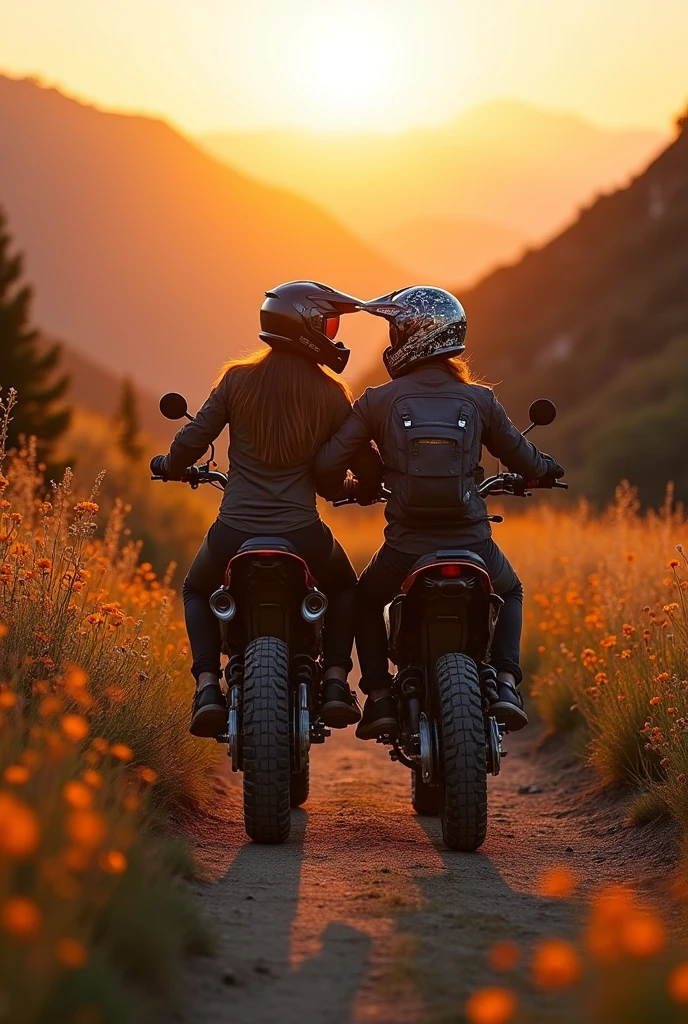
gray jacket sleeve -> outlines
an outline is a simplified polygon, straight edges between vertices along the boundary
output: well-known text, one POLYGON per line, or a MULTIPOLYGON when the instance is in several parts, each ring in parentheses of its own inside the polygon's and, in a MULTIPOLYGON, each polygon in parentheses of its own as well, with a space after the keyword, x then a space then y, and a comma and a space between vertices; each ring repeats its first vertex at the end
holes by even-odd
POLYGON ((546 475, 548 468, 547 463, 537 448, 523 436, 511 420, 503 407, 493 394, 486 428, 483 433, 482 442, 489 452, 498 459, 511 471, 525 476, 531 479, 538 479, 546 475))
POLYGON ((219 435, 227 424, 229 415, 228 402, 228 375, 226 375, 212 391, 192 421, 182 426, 173 439, 168 456, 168 474, 171 480, 179 480, 187 468, 199 460, 205 453, 210 445, 219 435))
POLYGON ((353 406, 343 424, 319 450, 315 458, 314 469, 318 493, 330 500, 340 491, 347 471, 349 467, 363 484, 372 488, 379 486, 383 479, 384 467, 379 454, 371 445, 373 432, 369 421, 367 397, 365 393, 353 406))

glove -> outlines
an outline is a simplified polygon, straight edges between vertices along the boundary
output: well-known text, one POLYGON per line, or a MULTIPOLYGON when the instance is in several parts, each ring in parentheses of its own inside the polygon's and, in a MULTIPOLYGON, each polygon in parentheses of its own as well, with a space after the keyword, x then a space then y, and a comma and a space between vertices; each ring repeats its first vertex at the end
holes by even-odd
POLYGON ((542 453, 542 457, 546 464, 547 468, 545 473, 542 478, 550 478, 557 480, 564 476, 565 472, 564 468, 551 456, 545 453, 542 453))
POLYGON ((369 506, 373 504, 380 498, 381 492, 380 486, 372 487, 367 486, 357 479, 354 479, 351 497, 355 498, 356 502, 361 506, 369 506))
POLYGON ((150 462, 150 469, 153 476, 159 477, 166 481, 168 480, 168 460, 167 455, 155 455, 150 462))

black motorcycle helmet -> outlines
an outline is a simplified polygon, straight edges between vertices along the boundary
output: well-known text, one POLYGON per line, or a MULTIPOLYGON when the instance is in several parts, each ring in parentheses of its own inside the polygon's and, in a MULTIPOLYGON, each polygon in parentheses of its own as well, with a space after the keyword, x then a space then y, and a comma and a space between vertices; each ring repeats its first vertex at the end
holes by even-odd
POLYGON ((465 311, 456 297, 443 289, 427 286, 411 286, 363 304, 361 308, 370 313, 387 319, 390 324, 389 332, 390 346, 383 352, 383 361, 391 379, 399 377, 418 364, 439 356, 450 357, 464 352, 467 323, 465 311))
POLYGON ((335 341, 341 315, 358 311, 361 307, 360 300, 320 283, 308 281, 293 281, 282 284, 265 293, 266 297, 260 310, 261 339, 273 348, 293 351, 339 373, 343 372, 351 352, 340 342, 335 341))

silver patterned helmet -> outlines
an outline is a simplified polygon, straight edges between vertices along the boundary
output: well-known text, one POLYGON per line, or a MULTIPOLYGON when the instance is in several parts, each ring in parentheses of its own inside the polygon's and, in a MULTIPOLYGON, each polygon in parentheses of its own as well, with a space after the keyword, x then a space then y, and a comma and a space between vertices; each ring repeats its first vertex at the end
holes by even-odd
POLYGON ((440 356, 452 357, 465 351, 465 338, 467 323, 465 311, 456 297, 446 290, 428 286, 412 286, 362 304, 360 308, 370 313, 388 319, 390 326, 389 330, 390 346, 383 352, 383 361, 391 379, 400 376, 419 363, 440 356))

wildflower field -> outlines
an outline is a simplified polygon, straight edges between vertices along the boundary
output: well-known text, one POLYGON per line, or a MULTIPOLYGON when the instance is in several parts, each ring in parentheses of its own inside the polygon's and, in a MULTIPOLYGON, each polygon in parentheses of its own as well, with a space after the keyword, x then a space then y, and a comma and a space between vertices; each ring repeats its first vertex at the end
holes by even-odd
MULTIPOLYGON (((172 815, 202 804, 216 751, 193 742, 187 731, 187 698, 180 676, 186 641, 175 598, 166 579, 158 579, 148 563, 139 564, 137 545, 123 536, 124 515, 119 503, 95 540, 98 517, 97 489, 85 498, 72 494, 69 471, 58 486, 46 489, 31 448, 8 457, 0 447, 0 1019, 25 1024, 46 1020, 77 1024, 104 1024, 145 1019, 157 999, 174 991, 175 966, 185 949, 207 949, 210 940, 180 877, 192 869, 187 850, 169 835, 172 815)), ((5 420, 11 412, 12 395, 3 408, 5 420)))

